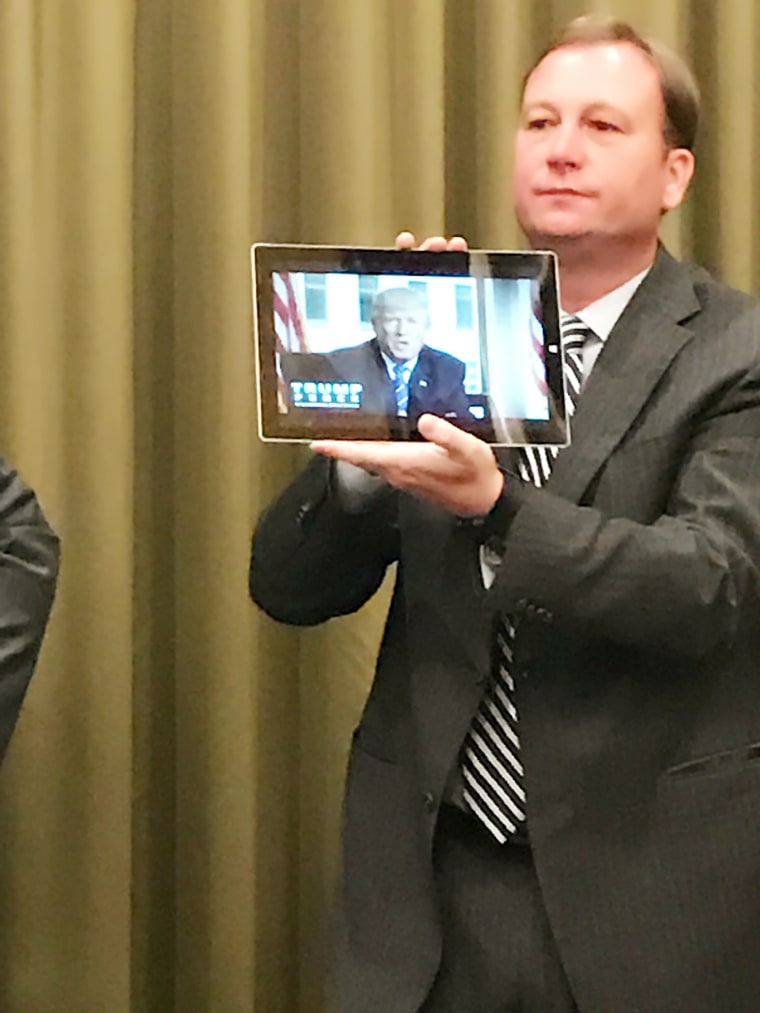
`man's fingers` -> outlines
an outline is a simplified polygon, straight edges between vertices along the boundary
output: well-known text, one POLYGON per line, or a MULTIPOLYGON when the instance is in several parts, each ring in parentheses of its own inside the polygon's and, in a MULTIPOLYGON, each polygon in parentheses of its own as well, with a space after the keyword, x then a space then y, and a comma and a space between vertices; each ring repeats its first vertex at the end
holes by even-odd
POLYGON ((468 248, 468 243, 462 236, 453 236, 448 240, 447 249, 451 251, 465 252, 468 248))
POLYGON ((439 252, 447 251, 465 252, 468 248, 467 240, 460 236, 454 236, 448 239, 442 236, 434 236, 426 238, 417 246, 417 241, 414 234, 405 230, 396 235, 395 246, 397 250, 411 250, 415 248, 422 250, 439 252))
POLYGON ((316 453, 357 463, 378 452, 378 448, 383 446, 381 442, 367 441, 339 440, 317 440, 310 443, 310 448, 316 453))
POLYGON ((414 449, 411 445, 402 445, 392 442, 376 441, 320 440, 311 442, 311 448, 315 453, 341 460, 373 472, 382 472, 383 468, 396 465, 400 459, 413 453, 414 449))
POLYGON ((472 454, 474 447, 482 445, 482 441, 446 420, 431 414, 423 414, 418 421, 418 430, 425 439, 437 445, 448 452, 453 458, 469 458, 472 454))
POLYGON ((441 252, 447 250, 447 241, 445 237, 441 236, 433 236, 426 239, 419 245, 419 249, 425 251, 430 251, 441 252))
POLYGON ((451 463, 447 451, 440 445, 430 442, 339 441, 322 440, 311 443, 312 451, 355 465, 369 472, 381 475, 393 484, 407 488, 427 485, 432 478, 447 481, 451 481, 451 463))
POLYGON ((442 450, 455 461, 469 461, 486 446, 481 440, 444 419, 431 414, 423 414, 418 421, 418 431, 431 446, 417 442, 326 440, 312 441, 311 448, 314 452, 349 462, 369 470, 379 470, 391 467, 437 467, 437 454, 442 450))

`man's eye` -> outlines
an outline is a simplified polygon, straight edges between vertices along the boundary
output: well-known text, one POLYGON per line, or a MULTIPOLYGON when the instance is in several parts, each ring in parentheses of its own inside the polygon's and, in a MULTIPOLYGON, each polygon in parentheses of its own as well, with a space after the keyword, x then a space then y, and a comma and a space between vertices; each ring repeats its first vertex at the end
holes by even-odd
POLYGON ((546 118, 537 118, 528 119, 527 126, 528 130, 544 130, 549 124, 549 120, 546 118))
POLYGON ((591 126, 596 130, 602 132, 619 132, 620 128, 616 124, 609 121, 601 120, 591 120, 591 126))

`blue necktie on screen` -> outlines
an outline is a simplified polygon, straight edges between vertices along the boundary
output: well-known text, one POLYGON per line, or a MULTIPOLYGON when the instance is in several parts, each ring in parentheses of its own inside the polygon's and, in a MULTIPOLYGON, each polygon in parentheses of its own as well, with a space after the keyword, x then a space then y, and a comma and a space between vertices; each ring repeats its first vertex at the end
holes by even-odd
MULTIPOLYGON (((512 670, 515 621, 508 615, 499 616, 494 653, 494 674, 465 739, 462 758, 463 795, 465 803, 500 843, 504 843, 524 822, 526 818, 524 776, 520 753, 518 717, 514 701, 514 685, 512 670)), ((583 380, 582 346, 593 332, 576 317, 562 315, 562 333, 567 417, 573 416, 583 380)), ((520 450, 518 470, 522 479, 540 487, 549 478, 559 447, 527 447, 520 450)))
POLYGON ((393 368, 394 376, 393 380, 397 414, 406 416, 408 410, 409 396, 409 371, 407 363, 395 363, 393 368))

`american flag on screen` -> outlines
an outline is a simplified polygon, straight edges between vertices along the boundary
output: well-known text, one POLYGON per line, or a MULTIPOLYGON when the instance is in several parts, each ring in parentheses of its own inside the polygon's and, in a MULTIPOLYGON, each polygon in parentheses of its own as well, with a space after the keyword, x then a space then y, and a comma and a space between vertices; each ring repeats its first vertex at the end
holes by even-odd
POLYGON ((273 290, 274 321, 276 336, 276 347, 278 353, 287 352, 307 352, 308 348, 302 319, 295 293, 291 274, 284 272, 272 274, 273 290))
POLYGON ((274 323, 276 339, 276 361, 278 404, 279 411, 283 413, 287 412, 286 390, 281 368, 281 356, 283 352, 305 352, 309 350, 291 275, 286 272, 274 272, 272 276, 274 323))

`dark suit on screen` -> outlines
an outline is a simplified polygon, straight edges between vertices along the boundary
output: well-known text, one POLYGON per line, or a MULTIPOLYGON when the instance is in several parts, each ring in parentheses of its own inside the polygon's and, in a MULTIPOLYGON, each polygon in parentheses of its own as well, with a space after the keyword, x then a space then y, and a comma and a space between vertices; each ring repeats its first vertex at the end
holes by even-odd
MULTIPOLYGON (((396 584, 371 692, 351 746, 346 789, 334 1008, 342 1013, 415 1013, 437 973, 441 939, 430 856, 440 800, 488 678, 493 617, 504 611, 518 617, 513 666, 526 785, 529 838, 542 898, 580 1013, 756 1013, 760 1006, 760 319, 744 297, 662 252, 613 330, 581 396, 570 447, 561 452, 548 484, 539 490, 508 474, 497 517, 504 559, 492 588, 483 589, 478 555, 483 529, 403 493, 390 492, 364 513, 345 514, 331 489, 329 462, 316 458, 261 518, 254 540, 250 579, 253 598, 279 621, 310 625, 359 608, 378 589, 388 565, 398 560, 396 584)), ((515 462, 508 450, 499 459, 510 470, 515 462)))
MULTIPOLYGON (((389 374, 376 337, 362 344, 328 353, 293 353, 284 355, 282 359, 283 377, 287 387, 291 379, 328 380, 343 380, 362 383, 363 387, 362 411, 373 415, 394 416, 397 411, 393 383, 389 374)), ((421 414, 429 412, 442 417, 467 421, 472 419, 464 386, 465 364, 452 355, 424 345, 420 351, 416 365, 410 377, 408 414, 411 424, 415 423, 421 414)))

